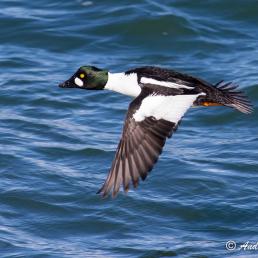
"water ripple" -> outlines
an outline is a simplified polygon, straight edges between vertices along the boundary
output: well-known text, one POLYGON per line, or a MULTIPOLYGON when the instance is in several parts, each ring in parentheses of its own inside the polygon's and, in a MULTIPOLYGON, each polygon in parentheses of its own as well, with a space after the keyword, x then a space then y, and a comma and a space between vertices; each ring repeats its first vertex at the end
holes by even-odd
MULTIPOLYGON (((231 1, 202 1, 198 4, 191 1, 124 1, 123 5, 114 2, 74 0, 65 2, 44 0, 33 2, 3 0, 1 8, 0 65, 1 70, 0 91, 1 112, 0 117, 0 173, 1 177, 0 198, 0 239, 1 257, 224 257, 231 254, 224 248, 227 240, 234 240, 238 245, 250 241, 257 242, 257 194, 258 150, 257 118, 258 97, 257 52, 257 4, 252 1, 235 1, 233 9, 231 1), (70 90, 62 90, 56 87, 80 66, 88 64, 116 71, 123 71, 132 67, 154 64, 187 72, 215 83, 223 79, 240 85, 255 106, 255 112, 249 116, 221 107, 192 109, 185 117, 178 131, 167 143, 161 158, 148 178, 137 189, 125 194, 121 193, 117 199, 102 199, 95 194, 104 181, 111 164, 121 133, 124 117, 131 98, 110 92, 70 90)), ((253 252, 234 251, 234 257, 255 257, 253 252)))

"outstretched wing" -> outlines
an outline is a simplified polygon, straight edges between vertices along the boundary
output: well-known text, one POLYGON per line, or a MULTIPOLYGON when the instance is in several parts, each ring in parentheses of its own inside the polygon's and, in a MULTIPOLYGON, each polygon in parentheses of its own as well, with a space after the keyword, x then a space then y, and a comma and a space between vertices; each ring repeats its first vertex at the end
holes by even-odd
POLYGON ((120 141, 110 170, 107 178, 101 189, 98 192, 104 197, 108 195, 112 190, 112 197, 116 196, 122 183, 125 191, 129 191, 130 182, 132 182, 133 186, 137 187, 140 176, 143 181, 157 161, 167 138, 171 137, 173 133, 177 128, 182 116, 193 103, 200 94, 187 94, 177 95, 179 90, 171 89, 166 96, 162 95, 158 95, 153 91, 153 87, 144 86, 140 95, 130 103, 123 130, 122 137, 120 141))

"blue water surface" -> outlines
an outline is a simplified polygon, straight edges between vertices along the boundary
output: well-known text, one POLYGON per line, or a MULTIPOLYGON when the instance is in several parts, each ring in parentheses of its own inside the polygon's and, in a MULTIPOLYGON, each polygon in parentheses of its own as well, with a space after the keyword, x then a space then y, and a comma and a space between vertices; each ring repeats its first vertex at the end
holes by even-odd
POLYGON ((249 0, 207 1, 176 0, 154 1, 150 0, 128 1, 40 0, 36 1, 14 0, 1 0, 0 7, 0 139, 0 257, 141 257, 258 257, 258 250, 246 250, 240 245, 248 242, 254 245, 258 240, 258 114, 257 110, 258 100, 258 2, 249 0), (250 98, 255 107, 254 114, 245 115, 228 108, 214 107, 193 109, 189 111, 176 134, 167 143, 159 161, 145 182, 140 183, 138 190, 131 190, 128 194, 120 193, 117 199, 102 199, 95 193, 103 183, 111 164, 120 135, 130 98, 111 92, 68 90, 57 88, 58 83, 68 78, 80 65, 91 65, 117 72, 144 65, 155 65, 171 68, 197 76, 214 83, 221 80, 234 81, 250 98), (230 251, 225 248, 228 240, 236 241, 236 249, 230 251))

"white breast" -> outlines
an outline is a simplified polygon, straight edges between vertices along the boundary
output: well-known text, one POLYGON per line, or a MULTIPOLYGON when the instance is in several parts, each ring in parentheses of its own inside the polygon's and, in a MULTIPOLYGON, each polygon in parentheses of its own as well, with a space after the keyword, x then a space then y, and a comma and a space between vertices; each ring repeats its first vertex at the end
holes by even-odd
POLYGON ((108 73, 108 80, 106 86, 105 84, 105 89, 111 90, 122 94, 134 97, 136 97, 140 94, 141 90, 141 87, 139 86, 136 73, 132 73, 127 75, 124 73, 108 73))

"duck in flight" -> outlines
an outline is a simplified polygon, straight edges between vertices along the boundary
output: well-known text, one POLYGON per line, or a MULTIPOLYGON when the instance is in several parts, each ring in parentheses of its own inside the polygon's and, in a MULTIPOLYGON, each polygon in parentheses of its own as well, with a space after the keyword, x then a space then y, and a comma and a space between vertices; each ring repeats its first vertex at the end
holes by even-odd
POLYGON ((91 90, 101 90, 106 89, 130 96, 134 98, 130 104, 127 113, 120 142, 119 142, 111 168, 105 182, 98 192, 104 197, 108 196, 111 191, 114 198, 119 191, 121 185, 123 185, 124 191, 128 191, 131 183, 135 188, 138 186, 140 177, 143 181, 152 169, 162 151, 167 138, 170 138, 177 128, 185 112, 192 106, 225 106, 233 108, 243 113, 251 113, 253 109, 251 104, 242 92, 238 90, 236 84, 220 82, 214 85, 204 80, 168 69, 150 66, 141 67, 120 73, 113 73, 91 66, 81 66, 71 78, 58 85, 62 88, 75 88, 91 90))

